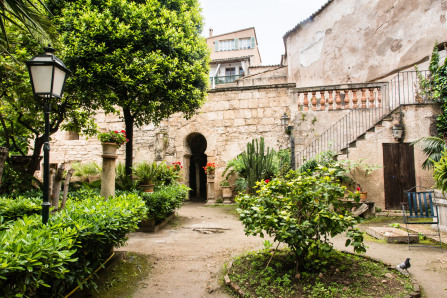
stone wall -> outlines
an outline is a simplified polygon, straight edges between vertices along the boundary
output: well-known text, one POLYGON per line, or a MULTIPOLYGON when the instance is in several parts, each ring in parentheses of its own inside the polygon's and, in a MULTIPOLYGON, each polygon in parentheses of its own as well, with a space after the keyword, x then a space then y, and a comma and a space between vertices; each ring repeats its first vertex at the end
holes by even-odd
POLYGON ((238 86, 254 86, 276 84, 283 84, 287 83, 287 67, 281 66, 277 66, 275 67, 268 67, 265 71, 253 74, 253 70, 260 71, 258 70, 263 69, 259 67, 253 68, 250 67, 250 75, 241 78, 236 81, 238 86))
MULTIPOLYGON (((249 87, 222 88, 209 91, 208 100, 195 116, 188 120, 184 119, 180 114, 173 115, 158 126, 149 125, 134 129, 134 161, 152 160, 165 160, 169 163, 179 161, 184 165, 183 178, 188 184, 188 169, 191 152, 187 142, 188 136, 198 133, 204 136, 207 143, 206 153, 208 162, 216 162, 218 166, 216 173, 216 186, 221 179, 221 175, 227 162, 245 150, 246 144, 254 138, 264 137, 266 145, 276 150, 288 147, 288 139, 280 123, 280 118, 288 109, 290 105, 289 89, 294 85, 286 84, 249 87)), ((59 132, 52 137, 51 152, 51 162, 56 163, 78 161, 95 161, 100 162, 101 148, 99 141, 95 138, 75 140, 65 140, 65 132, 59 132)), ((98 113, 97 122, 102 131, 124 129, 124 124, 117 116, 98 113)), ((119 161, 124 160, 124 146, 118 151, 119 161)), ((218 188, 218 196, 221 194, 218 188)))
POLYGON ((447 0, 333 0, 323 9, 287 33, 284 37, 288 68, 289 82, 294 82, 299 86, 310 86, 345 83, 361 83, 376 80, 386 76, 395 71, 408 68, 428 58, 436 41, 440 43, 447 41, 447 26, 446 22, 447 8, 447 0))

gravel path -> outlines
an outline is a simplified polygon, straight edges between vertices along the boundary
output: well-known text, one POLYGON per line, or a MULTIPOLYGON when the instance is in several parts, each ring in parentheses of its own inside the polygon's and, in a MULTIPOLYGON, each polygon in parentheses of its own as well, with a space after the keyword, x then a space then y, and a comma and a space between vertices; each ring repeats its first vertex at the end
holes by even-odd
MULTIPOLYGON (((257 250, 263 247, 262 238, 245 236, 242 225, 235 215, 228 212, 228 208, 222 207, 206 207, 202 204, 196 203, 187 203, 179 211, 174 225, 168 226, 158 233, 135 233, 131 234, 127 245, 118 250, 135 252, 149 255, 154 262, 152 271, 148 277, 144 279, 132 297, 189 297, 193 298, 204 297, 231 297, 217 284, 224 263, 246 251, 257 250)), ((447 297, 447 248, 441 252, 439 248, 413 248, 409 251, 407 245, 387 244, 372 242, 366 242, 369 247, 367 255, 391 264, 398 264, 410 256, 412 267, 408 270, 423 288, 424 297, 447 297)), ((340 236, 333 239, 336 248, 344 250, 344 243, 345 239, 340 236)))

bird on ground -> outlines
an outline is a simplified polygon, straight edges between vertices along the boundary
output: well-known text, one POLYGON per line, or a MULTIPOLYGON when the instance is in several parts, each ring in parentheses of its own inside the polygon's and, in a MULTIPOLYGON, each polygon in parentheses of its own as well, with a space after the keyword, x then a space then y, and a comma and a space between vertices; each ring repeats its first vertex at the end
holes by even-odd
POLYGON ((402 269, 404 269, 408 271, 407 269, 411 267, 410 260, 410 258, 407 258, 404 262, 398 265, 397 264, 397 268, 402 269))

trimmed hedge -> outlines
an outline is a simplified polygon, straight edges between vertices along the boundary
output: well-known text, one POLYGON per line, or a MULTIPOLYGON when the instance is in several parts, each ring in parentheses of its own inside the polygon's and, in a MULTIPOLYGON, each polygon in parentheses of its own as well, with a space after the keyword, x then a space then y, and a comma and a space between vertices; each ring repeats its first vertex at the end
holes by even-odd
POLYGON ((170 184, 172 185, 160 187, 161 188, 157 189, 152 193, 148 193, 142 192, 140 194, 145 203, 148 210, 147 216, 149 220, 155 220, 155 223, 158 224, 168 217, 177 209, 181 206, 183 202, 187 199, 190 188, 185 185, 181 184, 170 184))
POLYGON ((85 278, 89 276, 110 253, 113 246, 118 247, 124 244, 126 240, 126 234, 135 230, 138 224, 147 212, 145 204, 137 194, 123 194, 112 199, 105 200, 101 197, 97 196, 77 201, 68 201, 66 209, 51 216, 47 225, 41 224, 41 217, 37 215, 26 216, 12 223, 7 230, 0 232, 0 296, 4 297, 17 296, 57 296, 80 284, 85 278))
POLYGON ((18 196, 13 198, 4 197, 0 198, 0 216, 4 218, 5 221, 9 221, 16 220, 25 216, 25 215, 29 215, 38 214, 42 209, 42 198, 37 196, 32 197, 22 196, 18 196))

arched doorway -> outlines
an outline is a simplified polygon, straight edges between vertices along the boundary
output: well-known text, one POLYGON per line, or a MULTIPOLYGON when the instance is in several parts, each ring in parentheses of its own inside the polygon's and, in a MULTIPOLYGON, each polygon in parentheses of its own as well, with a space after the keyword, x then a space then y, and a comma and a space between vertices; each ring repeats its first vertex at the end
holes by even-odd
POLYGON ((203 169, 207 162, 207 157, 205 153, 207 146, 207 142, 205 138, 202 134, 198 133, 193 133, 188 136, 186 140, 187 144, 190 149, 191 155, 189 165, 189 186, 191 189, 189 197, 191 201, 201 201, 205 202, 207 198, 206 191, 206 187, 207 179, 205 171, 203 169))

